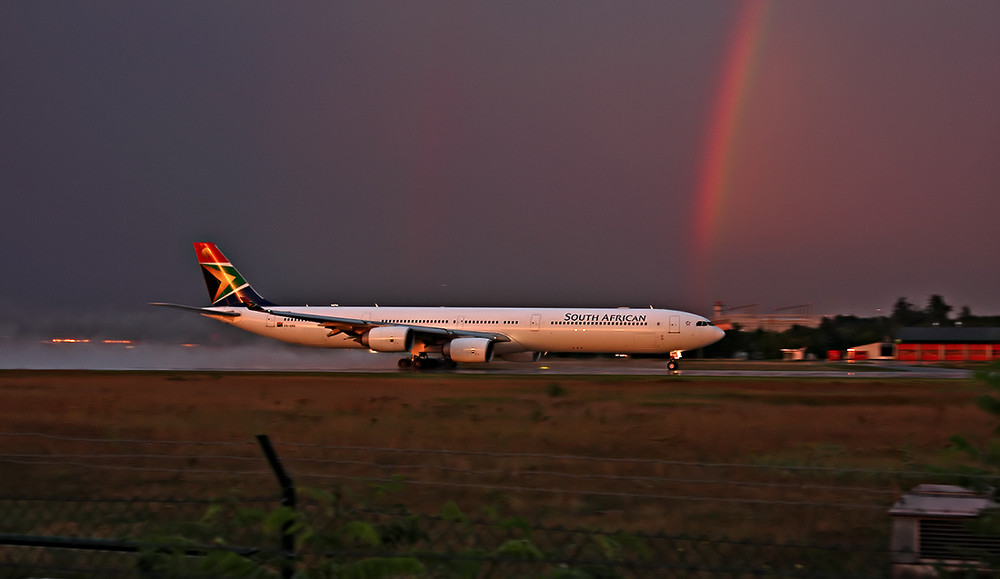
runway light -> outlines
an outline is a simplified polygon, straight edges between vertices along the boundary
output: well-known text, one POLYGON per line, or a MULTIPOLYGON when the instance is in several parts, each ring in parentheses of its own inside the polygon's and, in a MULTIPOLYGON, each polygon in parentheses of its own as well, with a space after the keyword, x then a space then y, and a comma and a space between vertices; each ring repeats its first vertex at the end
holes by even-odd
POLYGON ((91 340, 87 339, 63 338, 55 338, 48 341, 48 343, 56 344, 69 343, 89 343, 91 340))

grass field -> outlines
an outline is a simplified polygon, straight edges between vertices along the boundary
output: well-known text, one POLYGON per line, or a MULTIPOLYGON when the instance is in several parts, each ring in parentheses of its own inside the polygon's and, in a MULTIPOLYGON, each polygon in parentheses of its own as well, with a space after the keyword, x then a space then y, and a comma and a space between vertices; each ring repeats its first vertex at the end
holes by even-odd
POLYGON ((197 442, 246 443, 246 456, 260 458, 252 436, 269 434, 301 486, 325 487, 357 478, 383 480, 400 473, 406 490, 390 499, 428 513, 450 499, 470 513, 489 503, 545 523, 795 539, 827 537, 883 537, 888 522, 884 512, 914 480, 891 473, 957 468, 968 459, 947 452, 949 435, 962 433, 977 441, 987 438, 996 424, 972 402, 987 389, 973 380, 923 380, 879 379, 877 371, 848 379, 814 379, 575 376, 476 376, 437 374, 376 374, 372 375, 179 372, 0 372, 1 455, 53 456, 52 460, 7 461, 0 486, 4 496, 162 496, 223 495, 233 487, 274 494, 275 481, 268 474, 223 476, 222 460, 197 442), (106 469, 108 454, 127 455, 106 469), (111 441, 132 441, 126 453, 111 441), (447 452, 395 453, 393 449, 447 452), (189 443, 157 447, 156 441, 189 443), (859 509, 837 512, 838 503, 859 509), (835 470, 795 470, 807 467, 827 467, 835 470))

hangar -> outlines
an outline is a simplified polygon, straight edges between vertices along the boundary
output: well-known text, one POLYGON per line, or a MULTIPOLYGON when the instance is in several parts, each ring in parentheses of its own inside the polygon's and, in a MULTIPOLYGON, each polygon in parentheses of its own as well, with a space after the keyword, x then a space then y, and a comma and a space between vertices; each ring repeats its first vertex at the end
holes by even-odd
POLYGON ((992 327, 916 327, 902 328, 899 333, 896 349, 896 359, 903 361, 987 361, 1000 359, 1000 328, 992 327))
POLYGON ((849 349, 846 356, 850 360, 877 359, 892 359, 903 361, 935 362, 942 361, 987 361, 1000 360, 1000 327, 949 327, 934 326, 901 328, 895 343, 875 343, 849 349))

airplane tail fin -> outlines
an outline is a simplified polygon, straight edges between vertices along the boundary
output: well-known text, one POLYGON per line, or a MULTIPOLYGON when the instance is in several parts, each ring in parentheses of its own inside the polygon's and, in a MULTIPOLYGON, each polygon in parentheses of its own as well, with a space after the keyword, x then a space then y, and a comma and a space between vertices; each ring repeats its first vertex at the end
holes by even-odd
POLYGON ((195 242, 194 246, 205 280, 213 306, 231 306, 235 307, 244 306, 250 308, 275 305, 259 295, 241 275, 217 247, 214 243, 195 242))

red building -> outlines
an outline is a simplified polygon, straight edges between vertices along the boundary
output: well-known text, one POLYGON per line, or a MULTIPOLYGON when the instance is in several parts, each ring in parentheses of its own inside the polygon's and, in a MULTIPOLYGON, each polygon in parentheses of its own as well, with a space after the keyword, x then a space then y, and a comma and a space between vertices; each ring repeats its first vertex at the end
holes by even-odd
POLYGON ((846 352, 840 351, 828 351, 828 360, 839 360, 846 354, 846 360, 894 360, 914 362, 973 361, 989 361, 1000 360, 1000 328, 990 327, 911 327, 901 329, 896 342, 879 342, 849 348, 846 352))
POLYGON ((896 359, 902 361, 985 361, 1000 360, 1000 328, 990 327, 937 327, 910 327, 901 329, 896 344, 896 359))

